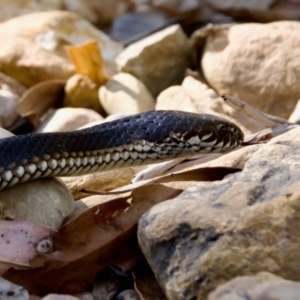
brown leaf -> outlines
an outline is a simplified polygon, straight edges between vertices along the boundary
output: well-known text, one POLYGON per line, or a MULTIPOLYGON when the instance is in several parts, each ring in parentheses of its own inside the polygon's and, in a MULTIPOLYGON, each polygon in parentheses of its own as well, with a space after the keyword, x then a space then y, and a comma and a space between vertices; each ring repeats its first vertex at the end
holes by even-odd
POLYGON ((93 40, 88 42, 81 45, 73 46, 67 46, 66 49, 68 55, 74 64, 76 68, 76 72, 80 74, 84 74, 92 80, 100 85, 104 84, 108 79, 104 73, 104 68, 103 70, 104 63, 102 55, 100 50, 96 41, 93 40))
POLYGON ((26 91, 19 100, 17 107, 17 111, 22 117, 26 117, 34 126, 38 125, 40 119, 48 109, 53 107, 57 107, 59 103, 63 98, 64 88, 66 81, 59 79, 53 79, 35 85, 26 91))

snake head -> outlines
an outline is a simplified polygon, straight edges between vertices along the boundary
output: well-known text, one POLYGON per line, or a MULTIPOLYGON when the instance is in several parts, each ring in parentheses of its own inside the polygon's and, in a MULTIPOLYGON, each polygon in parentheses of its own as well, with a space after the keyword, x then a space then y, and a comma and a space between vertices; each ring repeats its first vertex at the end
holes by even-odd
POLYGON ((213 147, 215 148, 217 153, 217 149, 222 149, 222 152, 229 151, 241 145, 244 139, 244 135, 242 131, 239 127, 232 123, 226 120, 220 119, 216 122, 215 120, 214 122, 212 130, 214 131, 214 137, 216 142, 213 147))
POLYGON ((190 148, 196 152, 205 153, 218 153, 227 152, 232 150, 239 146, 243 141, 244 135, 241 129, 236 125, 226 120, 213 115, 204 114, 200 115, 194 114, 189 113, 186 117, 190 120, 188 125, 185 129, 189 128, 183 135, 181 139, 183 138, 186 143, 188 143, 190 148))

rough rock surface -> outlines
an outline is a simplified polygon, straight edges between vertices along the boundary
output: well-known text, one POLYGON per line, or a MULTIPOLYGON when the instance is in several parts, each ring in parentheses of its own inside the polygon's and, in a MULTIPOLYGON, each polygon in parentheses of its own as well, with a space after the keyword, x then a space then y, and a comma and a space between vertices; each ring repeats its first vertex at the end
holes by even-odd
POLYGON ((101 121, 103 118, 96 112, 90 109, 82 108, 62 108, 55 110, 50 114, 46 118, 43 123, 40 124, 36 131, 39 132, 59 132, 70 131, 75 130, 89 123, 97 121, 101 121))
POLYGON ((181 83, 184 76, 185 69, 189 66, 189 46, 187 37, 182 30, 179 25, 174 25, 151 35, 137 42, 132 44, 120 53, 116 59, 117 66, 121 71, 129 73, 133 75, 143 82, 155 98, 164 89, 172 85, 181 83))
POLYGON ((300 76, 300 58, 299 54, 300 40, 298 33, 300 29, 300 22, 275 22, 267 24, 244 24, 231 26, 229 29, 216 30, 207 38, 201 61, 201 66, 205 77, 209 83, 220 95, 227 94, 237 97, 262 110, 268 113, 284 117, 288 117, 300 96, 300 90, 297 78, 300 76))
POLYGON ((300 142, 298 138, 300 133, 300 128, 297 128, 275 138, 270 142, 260 147, 247 161, 242 171, 228 176, 221 181, 209 182, 203 182, 192 185, 176 198, 157 205, 152 208, 140 219, 138 233, 140 246, 166 295, 167 299, 194 299, 198 294, 198 299, 206 299, 207 294, 222 283, 237 276, 252 274, 262 271, 268 271, 284 278, 292 280, 300 280, 299 262, 300 254, 298 250, 300 241, 299 227, 300 193, 299 187, 300 175, 299 171, 300 149, 300 142))
POLYGON ((210 293, 208 300, 298 300, 300 293, 300 284, 297 282, 293 282, 274 275, 270 273, 266 272, 261 272, 253 276, 243 276, 233 279, 217 288, 214 292, 210 293))
POLYGON ((155 109, 155 102, 152 96, 148 90, 142 82, 132 75, 128 73, 118 73, 111 78, 108 82, 99 89, 99 99, 101 104, 105 110, 109 115, 117 113, 134 114, 155 109))

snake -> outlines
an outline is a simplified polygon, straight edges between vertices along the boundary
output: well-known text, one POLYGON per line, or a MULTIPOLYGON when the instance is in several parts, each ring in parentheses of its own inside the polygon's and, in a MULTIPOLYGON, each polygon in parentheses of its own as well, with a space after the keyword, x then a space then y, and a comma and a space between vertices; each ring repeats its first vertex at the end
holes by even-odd
POLYGON ((236 124, 213 115, 192 113, 181 111, 163 110, 145 112, 84 129, 66 132, 32 133, 9 137, 0 139, 0 191, 30 180, 47 177, 76 176, 96 172, 100 172, 133 166, 147 165, 180 157, 188 157, 200 153, 223 153, 231 151, 243 143, 244 136, 242 131, 236 124))

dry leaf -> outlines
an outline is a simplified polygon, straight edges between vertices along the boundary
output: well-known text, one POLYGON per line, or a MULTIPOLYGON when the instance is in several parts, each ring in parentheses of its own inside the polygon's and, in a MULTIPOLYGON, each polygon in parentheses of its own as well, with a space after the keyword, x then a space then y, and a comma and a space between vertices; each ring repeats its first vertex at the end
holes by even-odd
POLYGON ((76 68, 76 72, 80 74, 84 74, 92 80, 100 85, 104 84, 108 79, 104 73, 104 68, 103 70, 104 63, 102 55, 100 50, 96 41, 91 41, 78 46, 67 46, 66 49, 68 55, 74 64, 76 68))
POLYGON ((62 101, 64 92, 64 88, 66 81, 59 79, 53 79, 35 85, 26 91, 19 100, 17 107, 17 111, 22 117, 26 117, 34 126, 37 126, 41 117, 45 114, 46 111, 50 108, 56 107, 62 101))

